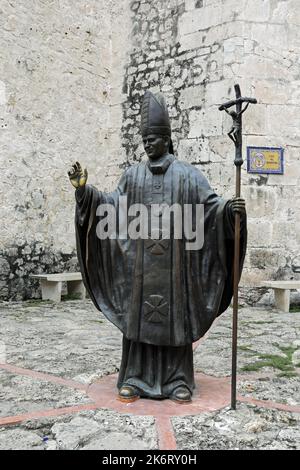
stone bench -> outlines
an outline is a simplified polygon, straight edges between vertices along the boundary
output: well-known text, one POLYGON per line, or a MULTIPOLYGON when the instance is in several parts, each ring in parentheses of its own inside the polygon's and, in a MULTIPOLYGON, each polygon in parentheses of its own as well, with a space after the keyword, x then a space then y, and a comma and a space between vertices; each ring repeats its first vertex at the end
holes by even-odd
POLYGON ((300 289, 300 281, 294 281, 269 281, 261 283, 261 287, 266 287, 274 289, 275 299, 275 303, 276 307, 284 312, 288 313, 290 306, 290 290, 295 289, 295 290, 300 289))
POLYGON ((80 272, 75 272, 73 273, 42 274, 31 275, 32 278, 39 279, 41 284, 42 294, 42 300, 50 300, 56 302, 61 302, 62 281, 67 283, 67 291, 69 295, 77 295, 81 299, 85 299, 86 291, 82 280, 82 276, 80 272))

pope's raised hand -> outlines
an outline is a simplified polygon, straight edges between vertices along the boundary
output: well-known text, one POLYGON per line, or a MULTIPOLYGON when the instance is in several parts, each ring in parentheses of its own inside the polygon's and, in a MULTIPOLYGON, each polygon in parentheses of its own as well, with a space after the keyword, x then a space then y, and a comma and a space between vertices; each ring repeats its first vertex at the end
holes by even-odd
POLYGON ((76 188, 82 187, 85 186, 86 182, 87 182, 88 174, 87 169, 83 170, 79 162, 76 162, 76 163, 72 165, 72 167, 68 173, 69 178, 72 185, 76 188))

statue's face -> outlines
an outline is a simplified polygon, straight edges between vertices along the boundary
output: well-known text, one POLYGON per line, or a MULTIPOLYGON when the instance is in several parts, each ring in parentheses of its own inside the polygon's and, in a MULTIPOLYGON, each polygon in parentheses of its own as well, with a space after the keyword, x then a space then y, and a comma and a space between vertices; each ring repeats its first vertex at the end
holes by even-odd
POLYGON ((143 142, 145 151, 147 154, 148 158, 153 159, 157 159, 167 153, 169 142, 168 144, 168 139, 158 135, 152 134, 143 137, 143 142))

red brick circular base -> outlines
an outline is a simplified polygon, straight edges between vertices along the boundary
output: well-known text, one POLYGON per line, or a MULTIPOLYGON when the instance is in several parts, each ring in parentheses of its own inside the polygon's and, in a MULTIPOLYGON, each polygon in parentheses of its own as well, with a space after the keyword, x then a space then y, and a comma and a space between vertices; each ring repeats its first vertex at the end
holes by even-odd
POLYGON ((88 396, 101 408, 105 407, 123 413, 128 413, 138 415, 150 415, 156 417, 162 417, 190 415, 218 410, 230 404, 230 378, 218 378, 205 375, 199 373, 195 374, 196 387, 193 394, 192 402, 188 403, 177 403, 169 399, 159 400, 141 398, 132 402, 127 402, 121 401, 118 397, 118 392, 116 387, 117 379, 116 374, 103 377, 102 379, 90 385, 87 391, 88 396))

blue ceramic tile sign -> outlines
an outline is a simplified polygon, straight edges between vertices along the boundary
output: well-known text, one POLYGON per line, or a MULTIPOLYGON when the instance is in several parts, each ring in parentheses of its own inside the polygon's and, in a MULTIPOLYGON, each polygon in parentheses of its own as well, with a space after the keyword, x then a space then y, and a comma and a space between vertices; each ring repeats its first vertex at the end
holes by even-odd
POLYGON ((249 173, 272 174, 284 174, 284 169, 283 165, 284 161, 283 159, 284 153, 283 148, 269 147, 247 147, 247 170, 249 173))

